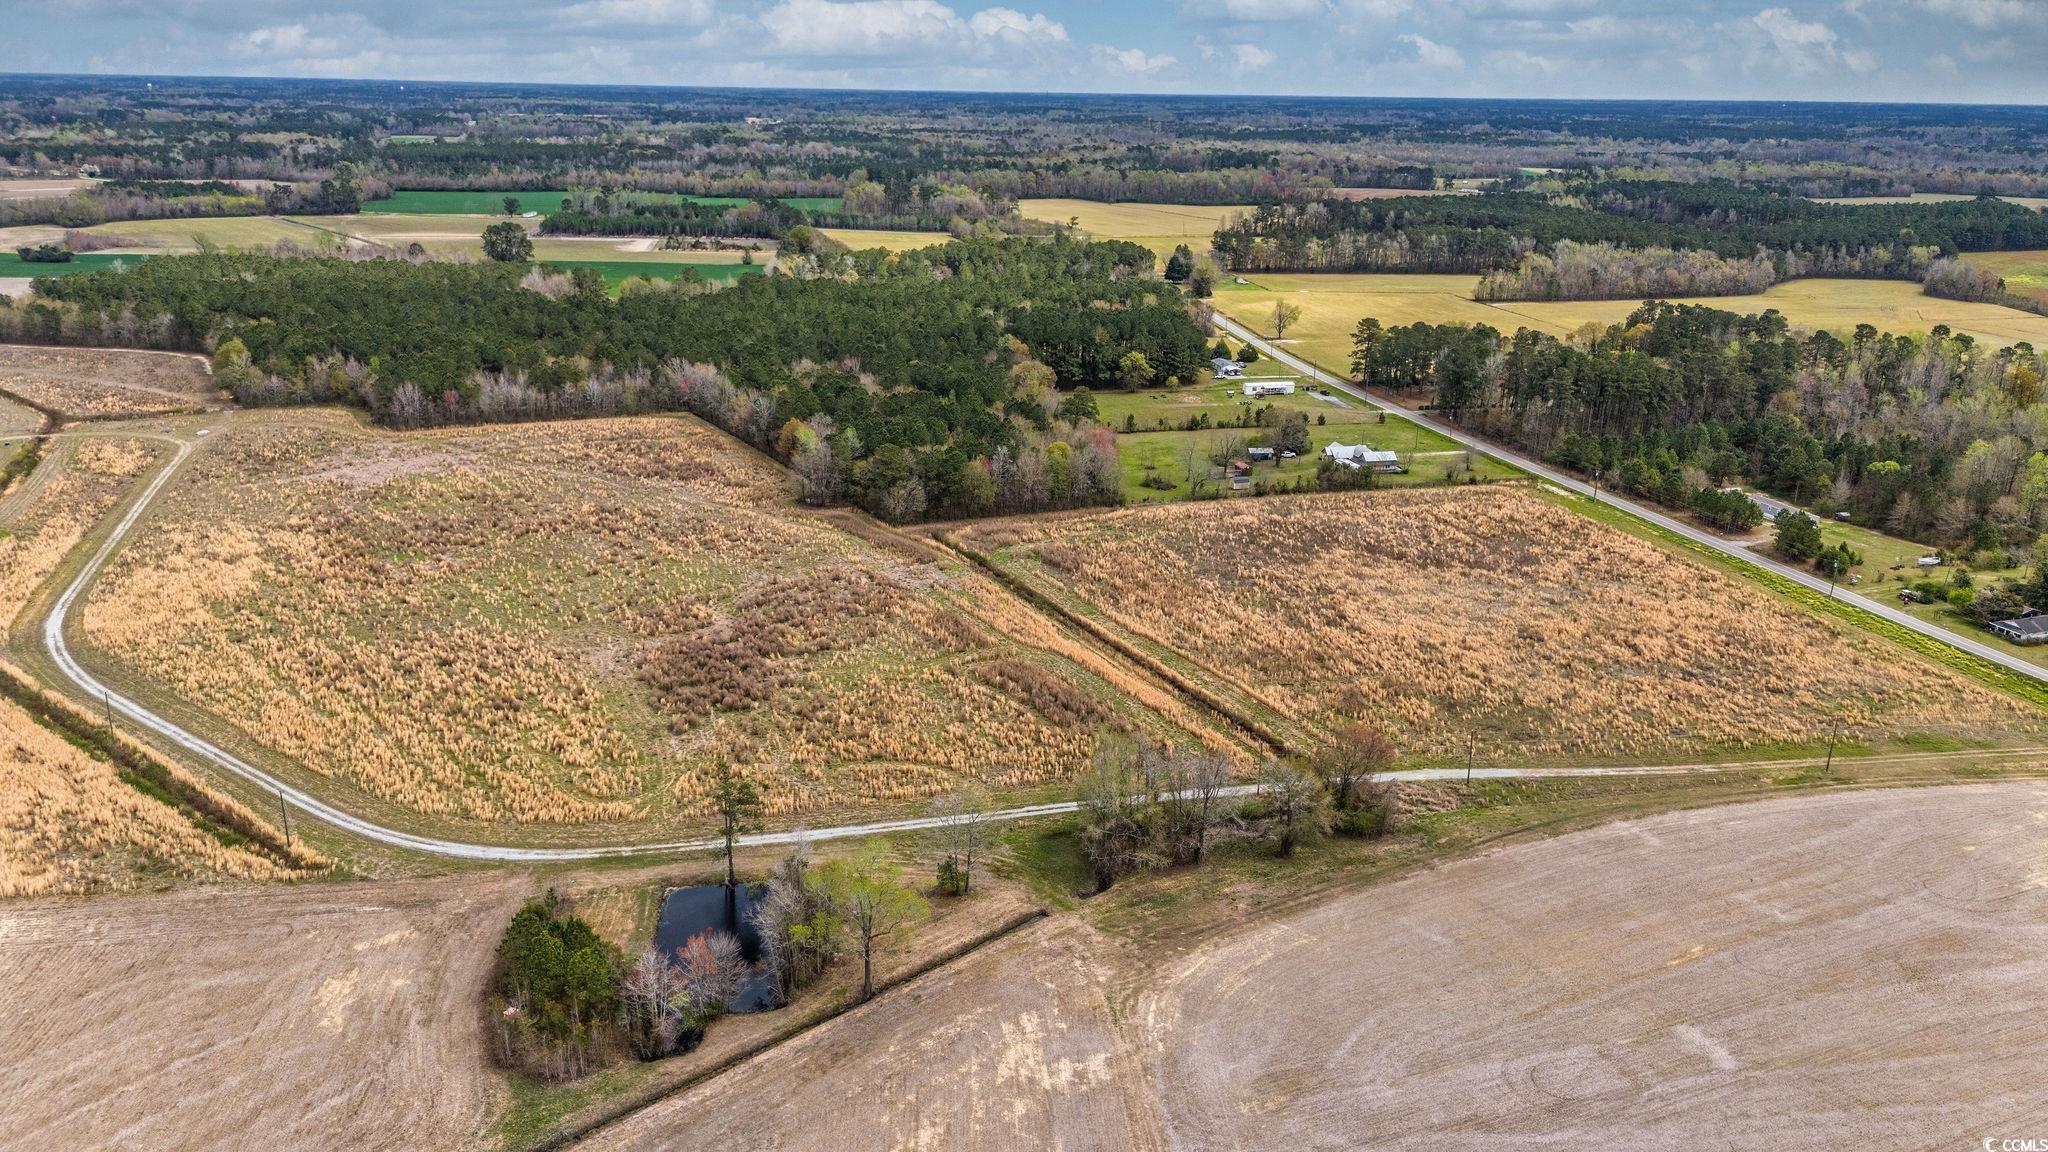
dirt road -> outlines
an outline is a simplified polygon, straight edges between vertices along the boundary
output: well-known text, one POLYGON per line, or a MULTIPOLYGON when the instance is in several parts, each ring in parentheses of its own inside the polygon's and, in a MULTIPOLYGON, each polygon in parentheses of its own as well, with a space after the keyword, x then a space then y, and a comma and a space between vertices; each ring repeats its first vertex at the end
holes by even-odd
POLYGON ((121 1148, 138 1150, 463 1149, 484 1146, 501 1089, 487 1066, 479 1000, 498 935, 530 885, 519 875, 500 873, 412 882, 313 885, 290 889, 239 889, 0 905, 0 1086, 0 1151, 121 1148))
POLYGON ((1667 815, 1503 851, 1350 897, 1202 951, 1140 1001, 1137 1044, 1149 1054, 1170 1148, 1716 1147, 1961 1148, 1991 1137, 2037 1135, 2048 1109, 2037 1046, 2048 1010, 2048 785, 2016 784, 1834 795, 1667 815))

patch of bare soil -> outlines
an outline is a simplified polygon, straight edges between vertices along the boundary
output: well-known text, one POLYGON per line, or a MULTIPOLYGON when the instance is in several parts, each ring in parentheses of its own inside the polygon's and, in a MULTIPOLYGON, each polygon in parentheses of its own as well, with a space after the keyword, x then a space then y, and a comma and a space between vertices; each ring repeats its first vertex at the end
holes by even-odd
POLYGON ((485 1146, 502 1089, 490 1068, 478 1005, 498 936, 531 885, 522 875, 500 873, 408 882, 203 891, 158 896, 36 901, 0 906, 0 1084, 5 1084, 0 1150, 87 1149, 461 1149, 485 1146))
POLYGON ((1155 982, 1139 1003, 1135 1042, 1149 1060, 1170 1147, 1251 1149, 1505 1147, 1959 1147, 2036 1130, 2048 1104, 2038 1056, 2039 1023, 2048 1011, 2048 785, 2016 784, 1840 794, 1659 816, 1502 851, 1349 897, 1205 949, 1155 982))
POLYGON ((1126 1088, 1142 1080, 1142 1068, 1118 1052, 1105 995, 1104 943, 1072 918, 1037 924, 593 1135, 579 1150, 812 1149, 831 1152, 854 1149, 1119 1150, 1151 1144, 1149 1108, 1125 1098, 1126 1088))

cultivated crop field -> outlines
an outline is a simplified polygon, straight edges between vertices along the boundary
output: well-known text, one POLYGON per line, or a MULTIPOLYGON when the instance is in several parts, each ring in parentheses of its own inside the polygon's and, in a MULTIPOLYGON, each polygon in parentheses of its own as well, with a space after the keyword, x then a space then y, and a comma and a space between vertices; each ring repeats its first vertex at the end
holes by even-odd
POLYGON ((491 1070, 479 998, 503 925, 532 887, 527 877, 494 871, 417 880, 207 891, 0 903, 0 1006, 10 1026, 0 1032, 0 1076, 11 1087, 0 1150, 19 1152, 47 1148, 486 1148, 489 1123, 505 1096, 501 1078, 491 1070))
MULTIPOLYGON (((1283 301, 1300 306, 1303 316, 1288 332, 1284 345, 1328 370, 1348 374, 1354 325, 1368 315, 1389 326, 1417 323, 1488 324, 1507 334, 1522 326, 1562 337, 1589 322, 1605 325, 1621 322, 1638 305, 1638 301, 1478 302, 1471 299, 1477 276, 1388 274, 1264 274, 1248 276, 1249 285, 1235 285, 1226 278, 1212 300, 1217 310, 1267 336, 1275 303, 1283 301)), ((1947 300, 1923 295, 1918 285, 1901 281, 1812 279, 1779 284, 1758 295, 1682 300, 1747 315, 1775 307, 1793 326, 1844 334, 1865 321, 1888 333, 1924 332, 1939 323, 1998 347, 2026 340, 2038 347, 2048 343, 2048 318, 1992 304, 1947 300)))
POLYGON ((1485 854, 1341 898, 1203 949, 1154 975, 1131 1013, 1169 1148, 1441 1148, 1445 1133, 1478 1134, 1497 1146, 1766 1148, 1783 1146, 1789 1123, 1848 1147, 1966 1147, 2048 1107, 2030 1043, 2048 973, 2040 947, 2048 894, 2037 880, 2048 793, 2037 781, 1800 797, 1652 817, 1485 854))
POLYGON ((1602 527, 1519 488, 1482 487, 1159 505, 1040 525, 1012 520, 967 528, 960 538, 1036 587, 1107 624, 1253 716, 1314 742, 1341 722, 1387 724, 1411 760, 1514 762, 1737 758, 1786 746, 1825 743, 1838 724, 1850 739, 1873 744, 1912 740, 2019 741, 2042 730, 2040 714, 2019 702, 1773 600, 1765 593, 1602 527))
POLYGON ((757 779, 776 814, 931 795, 966 777, 1013 789, 1065 778, 1087 759, 1100 726, 1158 729, 1172 702, 1078 649, 968 566, 942 566, 872 544, 788 503, 783 474, 721 435, 689 419, 630 419, 508 426, 405 436, 374 432, 335 412, 252 413, 192 458, 85 604, 83 636, 93 650, 295 763, 369 793, 397 809, 446 821, 637 824, 696 816, 722 764, 757 779))
POLYGON ((218 395, 204 362, 194 356, 118 350, 0 345, 0 392, 74 419, 99 419, 151 415, 193 410, 218 405, 218 395))

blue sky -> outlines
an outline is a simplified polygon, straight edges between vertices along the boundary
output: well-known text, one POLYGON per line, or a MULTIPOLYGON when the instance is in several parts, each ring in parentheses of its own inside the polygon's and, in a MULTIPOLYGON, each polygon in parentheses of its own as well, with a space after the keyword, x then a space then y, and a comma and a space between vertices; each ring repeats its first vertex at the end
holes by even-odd
POLYGON ((580 0, 562 5, 490 0, 0 0, 0 22, 15 43, 35 45, 38 70, 581 82, 1015 90, 1213 92, 1360 95, 1667 97, 2045 102, 2048 93, 2048 0, 1186 0, 1006 0, 998 5, 927 0, 580 0))

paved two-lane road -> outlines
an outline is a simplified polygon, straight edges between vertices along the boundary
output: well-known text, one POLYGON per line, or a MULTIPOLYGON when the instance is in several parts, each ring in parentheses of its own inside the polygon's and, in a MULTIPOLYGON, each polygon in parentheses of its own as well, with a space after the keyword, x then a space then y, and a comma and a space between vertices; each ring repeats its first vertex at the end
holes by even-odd
POLYGON ((1973 639, 1932 625, 1898 608, 1854 594, 1840 594, 1832 583, 1808 571, 1789 566, 1643 505, 1615 496, 1524 456, 1485 441, 1458 428, 1382 400, 1359 387, 1277 347, 1242 324, 1218 313, 1215 322, 1232 336, 1256 346, 1261 353, 1358 400, 1429 429, 1482 454, 1499 459, 1559 487, 1607 503, 1652 524, 1731 557, 1836 598, 1842 602, 2033 679, 2048 682, 2048 669, 1973 639))

